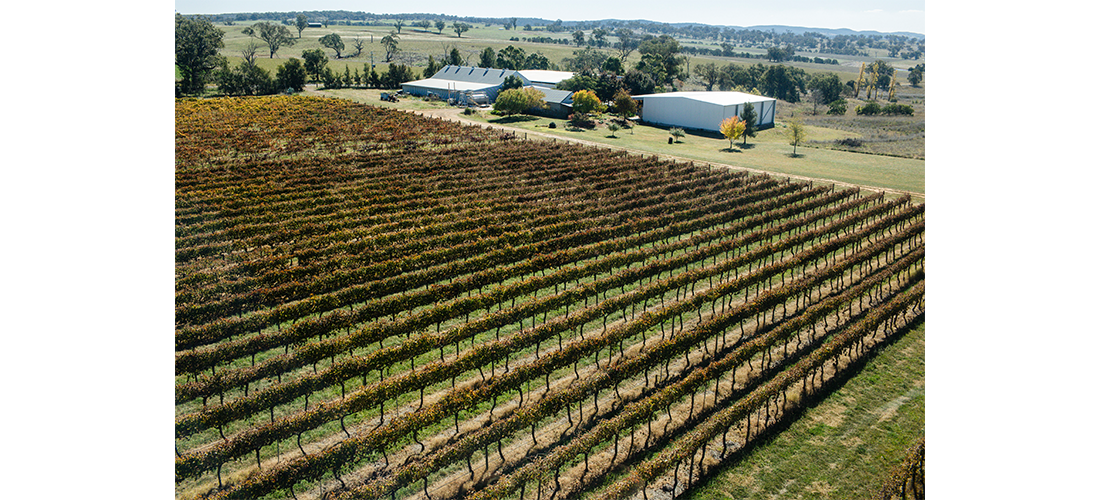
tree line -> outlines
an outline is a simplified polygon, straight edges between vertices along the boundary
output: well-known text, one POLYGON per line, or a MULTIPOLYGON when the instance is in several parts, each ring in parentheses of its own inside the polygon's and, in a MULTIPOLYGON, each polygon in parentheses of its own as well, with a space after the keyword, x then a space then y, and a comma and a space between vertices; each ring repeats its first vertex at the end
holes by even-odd
MULTIPOLYGON (((183 78, 176 84, 176 95, 201 94, 208 82, 215 83, 221 93, 228 95, 265 95, 288 91, 302 91, 307 82, 321 83, 327 88, 359 87, 391 89, 400 88, 401 83, 419 78, 417 72, 405 64, 392 64, 379 74, 370 64, 365 64, 361 74, 357 67, 353 74, 348 66, 341 75, 328 66, 328 57, 320 48, 302 51, 302 59, 291 58, 278 67, 274 75, 256 64, 257 53, 262 46, 256 41, 252 41, 241 51, 242 61, 235 67, 230 66, 227 59, 217 51, 224 47, 224 32, 213 25, 209 19, 183 16, 176 14, 176 64, 183 78)), ((272 58, 280 48, 294 45, 295 40, 286 27, 267 23, 258 23, 244 32, 265 43, 272 58)), ((333 49, 339 59, 344 45, 338 34, 322 37, 322 45, 333 49)), ((355 43, 357 55, 362 48, 357 39, 355 43)))
MULTIPOLYGON (((231 23, 237 21, 269 20, 291 25, 297 16, 305 15, 312 19, 318 19, 325 23, 354 25, 387 24, 389 19, 412 23, 435 22, 461 22, 469 24, 501 25, 508 29, 517 29, 518 22, 523 22, 525 31, 546 31, 552 33, 594 32, 601 30, 607 33, 620 29, 628 29, 640 32, 701 40, 713 40, 746 47, 792 46, 796 49, 826 54, 870 56, 870 49, 886 50, 890 56, 905 59, 921 59, 925 53, 924 37, 911 37, 906 35, 865 33, 829 35, 814 31, 800 32, 767 30, 698 24, 672 24, 641 20, 563 21, 559 19, 551 22, 545 19, 477 17, 424 14, 374 14, 367 12, 339 10, 218 14, 211 17, 214 22, 231 23)), ((554 39, 553 44, 563 39, 554 39)))
MULTIPOLYGON (((510 45, 497 51, 488 46, 481 51, 477 63, 480 67, 516 70, 568 70, 577 75, 559 84, 558 89, 572 91, 589 90, 605 103, 611 101, 619 90, 638 95, 670 91, 693 77, 708 90, 736 90, 799 103, 807 93, 815 106, 824 105, 833 113, 846 111, 840 95, 857 95, 861 89, 887 90, 893 83, 893 69, 886 61, 878 60, 870 66, 867 78, 842 84, 836 74, 824 73, 811 76, 804 69, 782 65, 701 63, 688 70, 687 49, 670 35, 640 35, 628 28, 621 28, 589 40, 582 35, 574 37, 578 48, 558 66, 540 53, 528 54, 523 48, 510 45), (635 64, 627 64, 627 58, 636 51, 642 56, 635 64), (612 43, 606 38, 612 35, 618 40, 612 43)), ((255 64, 256 53, 265 43, 271 58, 282 48, 294 46, 297 39, 287 26, 264 22, 245 28, 244 32, 254 38, 241 53, 243 61, 233 69, 219 53, 224 33, 207 18, 177 15, 176 39, 177 45, 176 61, 183 78, 178 87, 178 94, 200 93, 208 80, 216 83, 221 91, 229 95, 256 95, 292 89, 300 91, 308 80, 332 88, 348 87, 399 88, 402 82, 418 79, 417 71, 404 64, 393 64, 380 74, 369 64, 363 70, 346 68, 341 75, 327 66, 328 56, 320 49, 304 50, 301 61, 293 58, 279 68, 274 77, 255 64)), ((320 38, 321 45, 333 50, 337 59, 357 56, 363 49, 363 41, 358 38, 350 42, 355 51, 345 55, 346 44, 338 34, 333 33, 320 38)), ((430 55, 423 75, 432 76, 445 65, 468 65, 455 46, 438 60, 430 55)), ((400 34, 392 30, 382 41, 386 62, 391 62, 399 51, 400 34)), ((768 58, 776 61, 789 60, 794 52, 793 45, 769 51, 768 58)), ((910 83, 917 86, 923 77, 924 64, 910 69, 910 83)), ((308 22, 303 14, 295 22, 299 39, 308 22)), ((459 35, 466 26, 456 22, 453 27, 459 35)), ((403 25, 395 22, 399 31, 403 25)))

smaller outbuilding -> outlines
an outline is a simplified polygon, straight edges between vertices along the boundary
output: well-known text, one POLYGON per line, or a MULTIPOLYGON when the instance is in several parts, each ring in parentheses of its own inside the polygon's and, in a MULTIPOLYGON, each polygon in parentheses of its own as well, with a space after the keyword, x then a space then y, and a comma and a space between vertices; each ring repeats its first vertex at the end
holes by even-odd
POLYGON ((532 88, 545 94, 543 100, 545 107, 534 112, 535 114, 553 118, 566 119, 572 112, 572 101, 573 91, 568 91, 536 86, 532 88))
POLYGON ((713 131, 718 132, 722 121, 732 116, 739 116, 747 103, 751 103, 757 115, 756 124, 758 128, 769 128, 774 126, 777 99, 739 92, 708 91, 683 91, 635 96, 633 97, 641 103, 639 115, 642 122, 658 125, 713 131))

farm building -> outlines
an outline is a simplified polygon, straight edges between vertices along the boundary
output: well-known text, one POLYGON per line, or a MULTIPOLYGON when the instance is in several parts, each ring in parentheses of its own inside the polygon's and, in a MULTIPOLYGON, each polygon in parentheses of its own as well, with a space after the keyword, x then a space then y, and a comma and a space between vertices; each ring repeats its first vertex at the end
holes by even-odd
POLYGON ((738 92, 729 92, 683 91, 635 96, 634 99, 641 101, 640 117, 642 121, 651 124, 714 131, 719 131, 720 122, 729 117, 740 115, 746 103, 751 103, 757 115, 757 126, 762 129, 774 126, 776 107, 776 99, 738 92))
POLYGON ((566 119, 572 112, 572 102, 573 91, 560 90, 536 86, 534 88, 539 91, 544 93, 543 101, 546 107, 534 113, 553 118, 557 118, 566 119))
POLYGON ((454 99, 461 104, 484 104, 494 101, 505 79, 513 75, 519 77, 525 86, 533 86, 546 94, 547 112, 557 114, 564 111, 566 116, 571 108, 571 92, 556 91, 552 88, 557 82, 574 76, 571 72, 532 70, 519 71, 447 65, 429 78, 403 83, 402 90, 409 94, 419 96, 435 95, 445 100, 454 99))
POLYGON ((443 99, 454 99, 461 103, 467 103, 471 94, 484 94, 490 103, 494 100, 501 86, 506 78, 516 73, 512 70, 505 70, 447 65, 430 78, 403 83, 402 87, 403 91, 411 95, 426 96, 433 94, 443 99))
POLYGON ((527 84, 538 87, 553 89, 557 84, 574 76, 574 72, 543 70, 522 70, 517 73, 526 80, 527 84))

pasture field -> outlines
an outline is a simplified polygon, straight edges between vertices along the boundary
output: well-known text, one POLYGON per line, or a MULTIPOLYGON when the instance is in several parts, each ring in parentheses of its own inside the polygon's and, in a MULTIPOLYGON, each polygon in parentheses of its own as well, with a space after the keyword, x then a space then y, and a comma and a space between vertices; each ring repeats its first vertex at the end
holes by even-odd
POLYGON ((687 494, 785 429, 890 345, 921 331, 924 314, 924 207, 910 199, 679 162, 572 143, 523 140, 510 133, 327 97, 277 96, 250 98, 176 100, 176 496, 180 499, 330 498, 465 499, 668 498, 687 494))

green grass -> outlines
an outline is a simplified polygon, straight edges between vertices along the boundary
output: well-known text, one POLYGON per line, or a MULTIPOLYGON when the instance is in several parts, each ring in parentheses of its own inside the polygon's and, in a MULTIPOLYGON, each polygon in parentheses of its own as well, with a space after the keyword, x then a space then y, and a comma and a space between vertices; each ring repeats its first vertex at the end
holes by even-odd
MULTIPOLYGON (((726 164, 760 170, 782 175, 790 175, 876 187, 924 193, 924 160, 847 152, 801 146, 797 148, 797 156, 791 156, 794 149, 785 138, 786 122, 778 121, 776 127, 759 132, 744 145, 738 139, 732 151, 728 140, 716 133, 689 130, 681 142, 668 145, 668 128, 640 125, 630 130, 619 130, 612 138, 605 125, 599 125, 594 129, 571 129, 566 127, 566 121, 543 118, 527 121, 503 120, 484 111, 472 119, 523 129, 616 146, 642 152, 673 155, 700 161, 726 164), (547 125, 553 120, 558 128, 550 129, 547 125)), ((850 132, 807 125, 810 140, 832 140, 853 136, 850 132)))
POLYGON ((861 372, 815 407, 810 408, 787 429, 737 463, 730 465, 696 488, 687 496, 689 500, 800 498, 874 498, 894 466, 904 458, 906 449, 924 434, 924 326, 921 325, 887 348, 865 366, 861 372))

